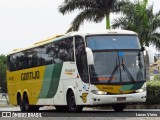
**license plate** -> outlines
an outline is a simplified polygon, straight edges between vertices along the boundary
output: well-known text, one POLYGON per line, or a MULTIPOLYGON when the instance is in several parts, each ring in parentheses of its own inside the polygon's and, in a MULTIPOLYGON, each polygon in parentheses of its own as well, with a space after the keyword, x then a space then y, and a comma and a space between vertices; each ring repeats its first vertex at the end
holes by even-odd
POLYGON ((117 101, 126 101, 126 97, 119 97, 118 96, 117 101))

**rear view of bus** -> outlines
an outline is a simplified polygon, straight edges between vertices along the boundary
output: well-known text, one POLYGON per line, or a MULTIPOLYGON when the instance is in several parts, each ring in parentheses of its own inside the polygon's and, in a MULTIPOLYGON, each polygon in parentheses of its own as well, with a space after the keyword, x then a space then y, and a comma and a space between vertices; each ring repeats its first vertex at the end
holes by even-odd
POLYGON ((112 104, 113 109, 116 111, 122 111, 125 107, 126 103, 143 102, 147 101, 146 100, 146 93, 145 72, 145 68, 142 48, 140 45, 139 40, 136 33, 128 31, 125 32, 119 31, 120 32, 114 31, 110 32, 107 33, 109 34, 90 35, 86 36, 86 42, 87 46, 93 54, 93 60, 87 60, 89 61, 93 61, 90 66, 89 68, 90 72, 90 81, 92 86, 91 90, 92 94, 92 103, 93 105, 104 104, 112 104))

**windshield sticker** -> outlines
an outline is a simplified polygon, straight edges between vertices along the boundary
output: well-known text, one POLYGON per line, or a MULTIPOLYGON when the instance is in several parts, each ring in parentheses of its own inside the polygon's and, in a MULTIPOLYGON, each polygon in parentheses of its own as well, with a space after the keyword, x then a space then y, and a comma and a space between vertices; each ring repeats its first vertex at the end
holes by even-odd
POLYGON ((124 52, 118 52, 118 54, 121 58, 122 57, 124 56, 124 52))

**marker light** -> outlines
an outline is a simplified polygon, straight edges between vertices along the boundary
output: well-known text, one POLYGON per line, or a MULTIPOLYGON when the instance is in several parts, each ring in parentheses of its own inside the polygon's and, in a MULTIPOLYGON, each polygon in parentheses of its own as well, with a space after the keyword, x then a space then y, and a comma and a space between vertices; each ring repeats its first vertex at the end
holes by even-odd
POLYGON ((90 91, 94 94, 99 95, 106 95, 107 93, 107 92, 96 90, 95 90, 90 91))
POLYGON ((146 90, 146 82, 141 88, 135 91, 135 92, 139 93, 147 91, 146 90))

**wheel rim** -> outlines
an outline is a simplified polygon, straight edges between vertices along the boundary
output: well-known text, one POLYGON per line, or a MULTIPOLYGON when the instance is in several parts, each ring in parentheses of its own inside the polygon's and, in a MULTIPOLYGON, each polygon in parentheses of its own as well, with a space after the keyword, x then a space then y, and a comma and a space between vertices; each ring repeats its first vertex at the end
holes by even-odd
POLYGON ((75 109, 76 104, 75 106, 75 100, 73 94, 70 99, 70 105, 72 109, 75 109))
POLYGON ((28 97, 26 95, 24 98, 24 103, 25 111, 28 111, 29 109, 28 97))
POLYGON ((29 107, 28 103, 29 102, 25 101, 25 110, 28 111, 29 107))
POLYGON ((76 108, 75 98, 73 93, 71 92, 69 95, 68 102, 68 106, 70 111, 74 111, 76 108))

